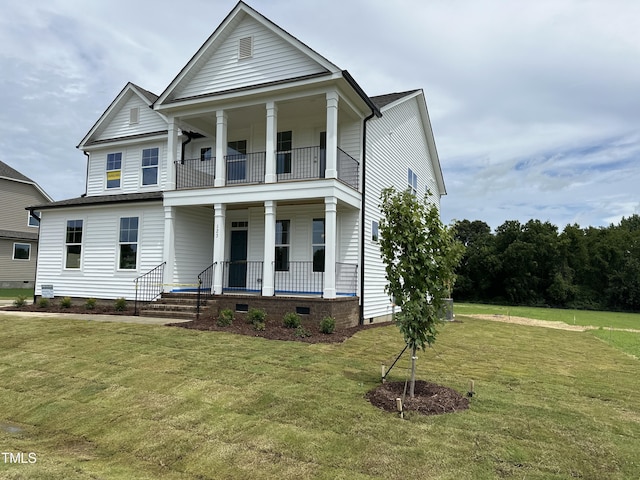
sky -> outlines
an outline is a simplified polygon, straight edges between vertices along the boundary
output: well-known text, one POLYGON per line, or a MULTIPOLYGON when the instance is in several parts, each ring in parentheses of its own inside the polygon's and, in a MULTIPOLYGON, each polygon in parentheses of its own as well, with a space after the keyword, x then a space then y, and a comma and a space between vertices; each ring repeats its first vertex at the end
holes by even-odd
MULTIPOLYGON (((247 0, 249 5, 353 76, 369 96, 423 88, 447 190, 441 202, 442 221, 481 220, 495 228, 507 221, 537 219, 558 225, 605 226, 640 212, 640 33, 640 3, 636 0, 539 0, 533 1, 493 0, 247 0)), ((159 95, 237 3, 232 0, 41 0, 17 1, 0 0, 0 159, 37 182, 55 201, 78 196, 85 192, 86 158, 76 146, 129 80, 159 95)))

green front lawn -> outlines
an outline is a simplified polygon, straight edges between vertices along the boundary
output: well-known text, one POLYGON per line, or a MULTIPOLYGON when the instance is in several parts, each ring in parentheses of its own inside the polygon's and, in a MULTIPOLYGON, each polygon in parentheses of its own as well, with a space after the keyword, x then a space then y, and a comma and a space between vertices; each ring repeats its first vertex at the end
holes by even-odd
MULTIPOLYGON (((35 453, 37 463, 13 464, 0 461, 0 478, 131 479, 307 479, 490 479, 495 478, 560 479, 640 479, 640 431, 639 362, 589 334, 514 325, 464 318, 462 323, 445 324, 435 348, 418 355, 418 377, 466 392, 469 379, 474 379, 477 393, 466 412, 432 417, 411 416, 406 421, 370 406, 363 395, 378 384, 381 363, 389 365, 404 345, 394 326, 365 330, 344 343, 312 345, 166 327, 0 316, 0 445, 3 452, 35 453)), ((392 371, 390 380, 405 380, 410 359, 405 356, 392 371)))
POLYGON ((509 315, 542 320, 563 322, 572 325, 592 326, 601 327, 635 329, 640 330, 640 314, 636 313, 609 312, 531 307, 509 306, 463 303, 454 303, 454 312, 458 315, 472 315, 476 314, 489 315, 509 315))
POLYGON ((0 289, 0 299, 10 299, 14 300, 19 296, 25 296, 29 300, 33 299, 34 289, 0 289))

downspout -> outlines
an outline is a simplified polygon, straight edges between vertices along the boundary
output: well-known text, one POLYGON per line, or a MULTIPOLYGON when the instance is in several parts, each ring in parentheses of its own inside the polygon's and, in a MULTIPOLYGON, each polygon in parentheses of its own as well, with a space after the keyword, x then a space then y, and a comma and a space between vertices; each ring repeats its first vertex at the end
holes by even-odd
POLYGON ((36 246, 38 254, 36 256, 35 268, 34 277, 34 284, 33 303, 36 304, 36 294, 37 268, 39 255, 40 251, 39 244, 40 228, 40 224, 41 218, 36 215, 33 208, 28 208, 29 213, 31 217, 32 217, 38 221, 38 229, 36 241, 36 246))
POLYGON ((361 239, 360 250, 361 254, 360 277, 360 301, 359 324, 364 326, 364 299, 365 261, 365 236, 366 232, 365 217, 365 213, 366 205, 365 201, 366 185, 366 150, 367 128, 367 122, 376 115, 376 111, 372 109, 372 113, 363 120, 362 156, 362 189, 361 196, 362 200, 361 213, 361 239))
POLYGON ((192 141, 192 139, 196 137, 192 132, 183 131, 183 133, 187 136, 186 140, 182 142, 181 147, 181 155, 180 159, 182 164, 184 164, 184 160, 185 150, 186 145, 192 141))
POLYGON ((88 152, 84 151, 83 150, 83 154, 87 157, 86 170, 85 186, 85 190, 84 194, 81 195, 81 197, 85 197, 87 196, 88 188, 89 165, 90 154, 88 152))

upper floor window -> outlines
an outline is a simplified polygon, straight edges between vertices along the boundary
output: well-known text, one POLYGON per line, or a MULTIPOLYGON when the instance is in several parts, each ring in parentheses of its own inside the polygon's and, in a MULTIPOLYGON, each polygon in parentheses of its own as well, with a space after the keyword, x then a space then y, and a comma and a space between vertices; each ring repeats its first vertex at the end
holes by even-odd
POLYGON ((31 245, 23 243, 13 243, 13 260, 30 260, 30 249, 31 245))
POLYGON ((372 226, 371 231, 372 229, 371 240, 374 242, 378 242, 379 238, 379 222, 377 221, 372 221, 372 226))
POLYGON ((319 219, 313 219, 312 236, 313 269, 314 272, 325 272, 325 221, 324 217, 319 219))
POLYGON ((246 140, 240 140, 236 141, 230 141, 227 145, 227 155, 226 159, 227 177, 227 181, 244 181, 246 178, 246 164, 247 142, 246 140))
POLYGON ((138 239, 138 225, 139 221, 138 217, 124 217, 120 219, 119 242, 119 258, 118 269, 136 269, 137 263, 138 239))
POLYGON ((277 174, 291 173, 292 143, 292 131, 277 132, 277 147, 276 162, 277 174))
POLYGON ((204 147, 200 149, 200 160, 203 161, 207 161, 212 159, 212 148, 210 147, 204 147))
POLYGON ((158 156, 159 148, 151 148, 142 150, 142 185, 156 185, 158 182, 158 156))
MULTIPOLYGON (((33 216, 32 216, 30 212, 28 212, 28 226, 33 227, 39 227, 39 221, 33 216)), ((41 213, 37 211, 32 212, 36 217, 40 218, 41 217, 41 213)))
POLYGON ((81 264, 82 241, 83 227, 83 220, 79 219, 80 220, 68 220, 67 222, 65 242, 65 268, 72 269, 76 269, 80 268, 81 264))
POLYGON ((121 184, 121 174, 122 152, 116 153, 111 153, 107 155, 106 172, 106 178, 107 188, 119 188, 121 184))
POLYGON ((414 195, 417 194, 417 187, 418 183, 417 174, 414 172, 409 168, 408 171, 408 187, 409 189, 414 195))
POLYGON ((290 238, 290 220, 277 220, 276 223, 275 256, 275 271, 289 271, 289 260, 290 238))

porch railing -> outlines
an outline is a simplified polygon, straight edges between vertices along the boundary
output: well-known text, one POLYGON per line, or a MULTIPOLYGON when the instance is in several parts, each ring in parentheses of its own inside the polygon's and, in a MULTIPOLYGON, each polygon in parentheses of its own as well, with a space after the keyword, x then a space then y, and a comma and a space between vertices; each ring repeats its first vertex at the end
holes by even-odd
POLYGON ((197 306, 197 317, 199 320, 200 314, 200 310, 202 303, 202 294, 207 291, 210 296, 212 289, 213 277, 216 263, 214 263, 208 267, 204 270, 198 274, 197 306))
POLYGON ((358 265, 345 263, 336 263, 336 291, 337 295, 348 296, 357 296, 358 271, 358 265))
POLYGON ((135 290, 134 315, 138 315, 138 307, 139 303, 148 303, 154 300, 163 293, 163 284, 164 268, 167 262, 163 262, 149 271, 135 279, 135 290))
POLYGON ((261 292, 262 287, 263 267, 263 261, 225 261, 223 264, 223 291, 261 292))
POLYGON ((205 158, 187 159, 175 162, 176 185, 176 189, 205 188, 214 186, 215 174, 215 157, 203 157, 205 158))
POLYGON ((322 295, 324 286, 324 271, 314 271, 314 261, 289 261, 282 265, 278 265, 279 269, 276 269, 276 264, 274 261, 274 280, 275 292, 280 294, 284 293, 322 295))
MULTIPOLYGON (((326 150, 318 146, 312 146, 276 152, 276 171, 278 183, 293 180, 316 179, 325 178, 326 160, 326 150)), ((224 157, 226 169, 226 185, 264 183, 266 163, 266 152, 228 155, 224 157)), ((176 189, 209 188, 214 186, 216 157, 206 157, 204 158, 186 159, 175 162, 176 189)), ((337 167, 339 180, 357 190, 359 189, 359 162, 341 149, 337 149, 337 167)))

